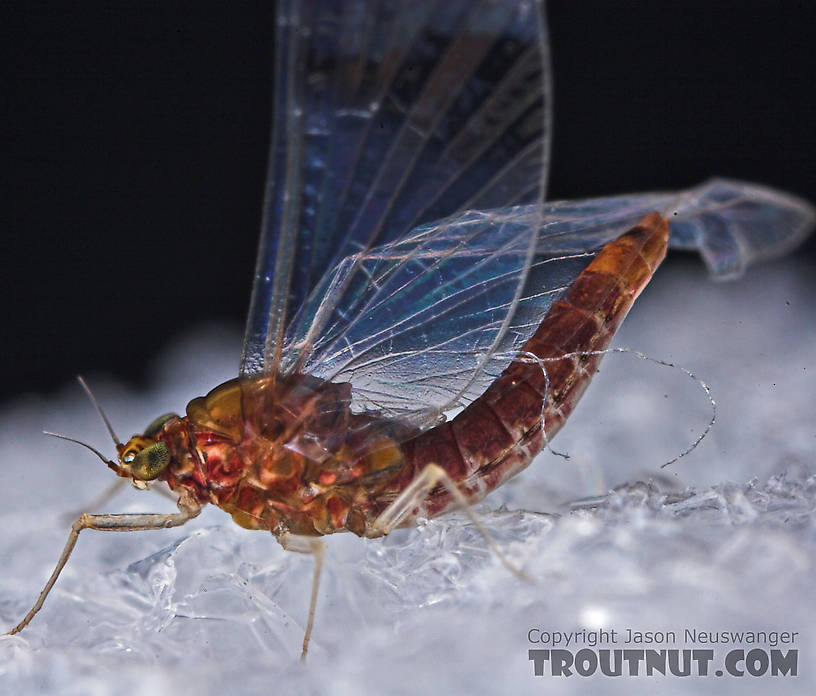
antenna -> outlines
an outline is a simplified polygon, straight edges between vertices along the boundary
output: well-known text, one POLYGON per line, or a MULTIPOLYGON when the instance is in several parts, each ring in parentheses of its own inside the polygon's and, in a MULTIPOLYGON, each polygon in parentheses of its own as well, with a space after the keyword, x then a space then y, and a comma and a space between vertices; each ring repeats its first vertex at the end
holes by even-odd
POLYGON ((49 431, 43 431, 43 434, 60 439, 78 444, 93 452, 97 456, 113 470, 118 473, 119 471, 119 466, 112 461, 107 459, 96 449, 88 444, 73 438, 64 435, 49 431))
MULTIPOLYGON (((104 422, 117 450, 121 449, 121 443, 115 433, 109 420, 82 376, 77 374, 77 380, 96 408, 104 422)), ((61 436, 56 436, 67 440, 72 441, 87 447, 96 453, 96 451, 84 443, 61 436)), ((53 433, 45 433, 51 435, 56 435, 53 433)))

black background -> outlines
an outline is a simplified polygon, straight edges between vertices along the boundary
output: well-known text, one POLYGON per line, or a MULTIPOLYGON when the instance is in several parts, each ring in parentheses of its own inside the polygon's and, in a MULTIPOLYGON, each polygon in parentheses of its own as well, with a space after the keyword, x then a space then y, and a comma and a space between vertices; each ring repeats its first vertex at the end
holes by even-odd
MULTIPOLYGON (((211 319, 243 324, 251 284, 267 149, 274 20, 270 2, 213 7, 206 3, 87 3, 44 6, 29 2, 1 21, 3 170, 2 195, 2 364, 0 400, 28 391, 48 393, 80 371, 106 371, 135 384, 145 379, 147 365, 173 340, 194 325, 211 319)), ((548 5, 556 87, 556 124, 550 198, 578 197, 638 190, 683 188, 715 174, 761 181, 816 200, 813 36, 816 16, 811 2, 628 2, 561 0, 548 5)), ((798 253, 816 261, 813 240, 798 253)))

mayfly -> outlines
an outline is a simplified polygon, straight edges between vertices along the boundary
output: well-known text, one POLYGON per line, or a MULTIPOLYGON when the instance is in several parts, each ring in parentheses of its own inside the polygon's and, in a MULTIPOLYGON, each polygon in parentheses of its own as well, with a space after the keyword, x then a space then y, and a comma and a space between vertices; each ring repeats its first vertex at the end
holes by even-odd
POLYGON ((20 632, 40 610, 83 529, 134 531, 181 526, 211 502, 244 528, 270 531, 285 548, 315 552, 317 561, 303 654, 312 628, 320 568, 320 536, 346 530, 366 538, 478 501, 527 466, 557 432, 583 393, 615 331, 665 255, 667 246, 699 250, 714 275, 738 276, 750 262, 788 251, 808 234, 815 213, 805 201, 755 185, 717 179, 685 192, 629 195, 573 202, 545 202, 552 106, 548 49, 542 9, 535 0, 324 0, 280 0, 277 11, 274 110, 264 211, 254 284, 238 377, 189 402, 185 416, 163 415, 122 445, 114 435, 116 459, 101 457, 116 475, 140 488, 164 481, 178 497, 178 512, 167 514, 82 514, 74 524, 59 562, 32 609, 10 633, 20 632))

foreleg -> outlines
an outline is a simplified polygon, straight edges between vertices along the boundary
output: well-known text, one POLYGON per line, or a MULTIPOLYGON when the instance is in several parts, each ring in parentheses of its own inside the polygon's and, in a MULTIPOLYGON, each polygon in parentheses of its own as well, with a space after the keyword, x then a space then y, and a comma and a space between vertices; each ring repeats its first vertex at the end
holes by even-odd
POLYGON ((22 620, 6 635, 14 635, 26 627, 41 608, 68 560, 76 544, 80 532, 85 529, 93 529, 101 531, 127 532, 170 528, 181 526, 199 514, 201 507, 189 494, 182 494, 178 501, 179 512, 163 514, 81 514, 73 524, 68 539, 57 564, 48 581, 31 609, 22 620))

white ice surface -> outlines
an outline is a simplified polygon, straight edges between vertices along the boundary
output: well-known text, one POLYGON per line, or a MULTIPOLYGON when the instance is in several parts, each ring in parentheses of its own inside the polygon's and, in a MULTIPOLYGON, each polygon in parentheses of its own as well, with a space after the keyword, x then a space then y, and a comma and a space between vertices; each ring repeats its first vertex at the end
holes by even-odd
MULTIPOLYGON (((581 694, 813 694, 816 689, 816 533, 816 311, 808 268, 791 261, 754 269, 738 283, 713 284, 699 267, 663 270, 636 305, 617 342, 690 368, 709 383, 718 402, 719 423, 694 453, 661 472, 659 465, 683 449, 705 425, 709 412, 705 395, 681 373, 622 355, 609 356, 571 421, 552 445, 573 455, 568 461, 547 454, 475 509, 505 550, 537 580, 532 586, 516 580, 497 561, 462 514, 451 515, 373 542, 343 534, 330 539, 311 654, 306 665, 297 663, 311 580, 312 559, 282 551, 270 535, 242 530, 215 508, 180 530, 126 534, 86 532, 43 610, 20 636, 0 638, 0 693, 96 695, 308 693, 331 694, 581 694), (527 632, 533 628, 568 631, 582 627, 678 631, 685 629, 798 631, 799 665, 800 677, 534 677, 528 652, 527 632), (615 492, 600 506, 570 511, 569 502, 624 484, 650 480, 615 492)), ((68 533, 65 516, 108 484, 111 473, 80 448, 39 435, 46 428, 84 439, 108 451, 104 429, 77 386, 69 384, 47 401, 23 397, 0 412, 3 495, 0 510, 0 626, 11 627, 25 613, 50 572, 68 533)), ((238 337, 218 339, 203 331, 172 352, 157 369, 152 394, 129 393, 98 375, 87 375, 122 436, 141 429, 160 412, 183 409, 186 401, 233 375, 238 355, 238 337)), ((113 500, 110 511, 168 510, 172 504, 155 494, 130 491, 113 500)), ((733 646, 726 646, 714 646, 719 660, 733 646)))

